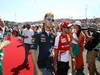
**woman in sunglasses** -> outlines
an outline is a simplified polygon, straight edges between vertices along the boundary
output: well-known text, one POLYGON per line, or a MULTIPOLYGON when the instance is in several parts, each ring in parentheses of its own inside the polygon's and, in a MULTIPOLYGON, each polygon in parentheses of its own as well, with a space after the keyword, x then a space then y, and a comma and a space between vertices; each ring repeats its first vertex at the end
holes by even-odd
POLYGON ((52 30, 54 20, 52 19, 54 18, 53 14, 49 13, 47 13, 44 18, 44 22, 43 25, 42 30, 39 34, 35 34, 33 38, 34 39, 32 49, 33 49, 32 52, 32 57, 36 68, 37 74, 35 75, 52 75, 53 74, 52 69, 52 63, 51 59, 52 61, 51 56, 50 58, 52 48, 54 45, 55 36, 51 33, 51 28, 52 30), (37 48, 39 47, 39 51, 38 60, 37 62, 35 56, 37 54, 35 53, 38 49, 37 48))

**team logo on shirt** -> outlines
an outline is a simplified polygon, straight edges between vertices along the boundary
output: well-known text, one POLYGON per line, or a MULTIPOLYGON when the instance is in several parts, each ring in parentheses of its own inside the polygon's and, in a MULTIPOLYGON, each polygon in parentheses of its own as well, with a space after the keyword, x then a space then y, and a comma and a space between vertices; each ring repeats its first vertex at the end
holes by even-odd
POLYGON ((40 40, 42 41, 40 42, 46 42, 46 38, 45 34, 41 34, 40 40))
POLYGON ((68 41, 66 38, 61 38, 61 43, 64 43, 68 41))
POLYGON ((44 37, 42 37, 40 38, 41 42, 46 42, 46 38, 44 37))

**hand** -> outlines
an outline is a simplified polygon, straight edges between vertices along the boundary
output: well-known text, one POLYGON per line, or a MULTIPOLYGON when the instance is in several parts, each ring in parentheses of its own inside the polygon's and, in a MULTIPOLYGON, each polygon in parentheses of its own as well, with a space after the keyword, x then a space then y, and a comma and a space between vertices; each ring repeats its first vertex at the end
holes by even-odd
POLYGON ((28 36, 24 36, 24 38, 28 38, 28 36))
POLYGON ((92 37, 88 37, 86 40, 86 42, 90 41, 94 38, 92 37))
POLYGON ((50 56, 53 57, 54 57, 55 53, 53 48, 52 47, 50 56))
POLYGON ((72 55, 73 60, 75 57, 75 55, 72 55))
POLYGON ((34 38, 34 34, 33 36, 30 37, 34 38))
POLYGON ((37 75, 43 75, 41 71, 39 69, 37 72, 37 75))

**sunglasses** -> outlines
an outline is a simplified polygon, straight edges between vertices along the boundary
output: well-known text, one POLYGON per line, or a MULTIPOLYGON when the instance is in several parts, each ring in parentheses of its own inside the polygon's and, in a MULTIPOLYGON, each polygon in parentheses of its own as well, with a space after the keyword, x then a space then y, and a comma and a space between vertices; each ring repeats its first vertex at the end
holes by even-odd
POLYGON ((54 21, 54 18, 50 17, 45 18, 49 21, 54 21))
POLYGON ((72 28, 70 27, 66 27, 66 29, 70 30, 72 28))

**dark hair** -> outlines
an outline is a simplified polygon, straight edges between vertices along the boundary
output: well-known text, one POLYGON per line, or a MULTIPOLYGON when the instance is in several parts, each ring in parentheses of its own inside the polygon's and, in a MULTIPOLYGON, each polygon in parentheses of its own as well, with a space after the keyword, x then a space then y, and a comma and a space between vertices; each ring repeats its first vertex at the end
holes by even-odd
POLYGON ((22 28, 26 28, 26 24, 25 26, 24 24, 22 28))
POLYGON ((78 38, 79 37, 81 32, 81 27, 79 26, 78 25, 79 29, 77 33, 78 38))
POLYGON ((42 32, 45 32, 45 23, 43 23, 42 32))
POLYGON ((0 26, 0 31, 3 31, 1 27, 0 26))
POLYGON ((30 24, 26 24, 26 26, 32 26, 30 24))

